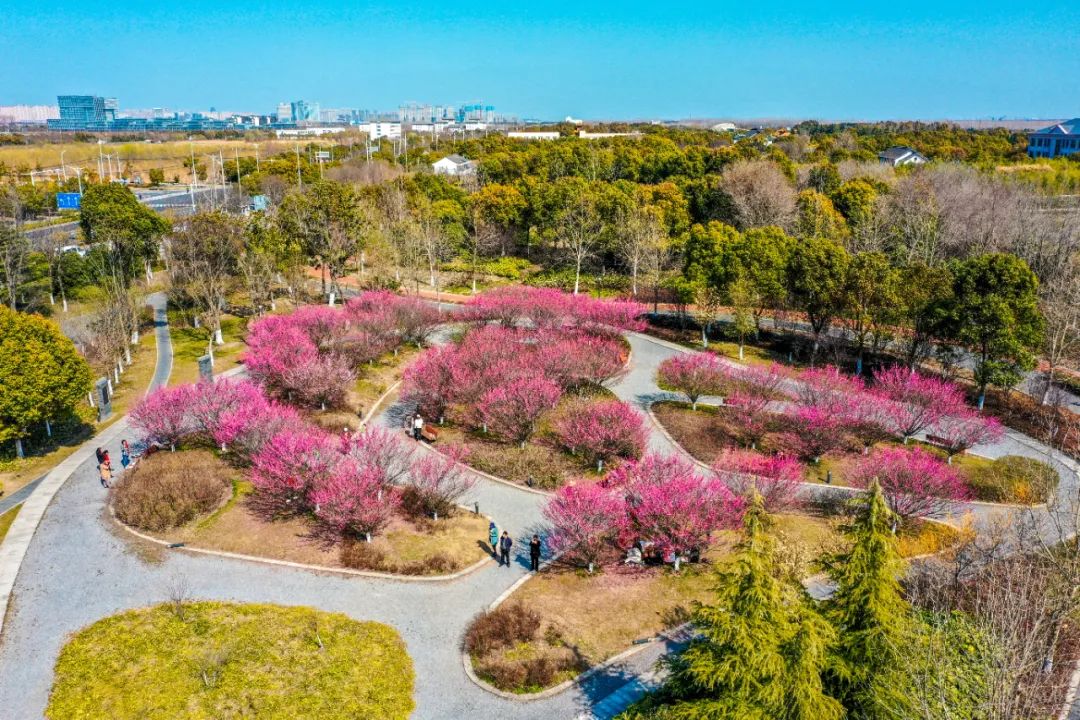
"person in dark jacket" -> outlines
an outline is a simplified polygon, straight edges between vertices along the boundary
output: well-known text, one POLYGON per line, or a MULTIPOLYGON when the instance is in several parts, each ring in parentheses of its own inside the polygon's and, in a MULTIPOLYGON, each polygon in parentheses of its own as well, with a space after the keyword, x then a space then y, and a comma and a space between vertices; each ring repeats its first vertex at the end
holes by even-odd
POLYGON ((510 551, 514 543, 506 531, 504 531, 499 542, 500 558, 500 563, 508 567, 510 566, 510 551))
POLYGON ((535 572, 539 570, 539 563, 541 555, 541 542, 538 535, 534 534, 530 542, 529 547, 531 566, 531 571, 535 572))

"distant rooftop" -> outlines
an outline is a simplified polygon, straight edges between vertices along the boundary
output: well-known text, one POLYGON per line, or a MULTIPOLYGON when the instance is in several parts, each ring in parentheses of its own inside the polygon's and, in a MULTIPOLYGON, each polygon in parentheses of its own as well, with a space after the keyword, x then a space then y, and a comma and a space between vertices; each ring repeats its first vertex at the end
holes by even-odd
POLYGON ((1075 135, 1080 134, 1080 118, 1074 118, 1051 126, 1037 130, 1035 134, 1046 134, 1075 135))

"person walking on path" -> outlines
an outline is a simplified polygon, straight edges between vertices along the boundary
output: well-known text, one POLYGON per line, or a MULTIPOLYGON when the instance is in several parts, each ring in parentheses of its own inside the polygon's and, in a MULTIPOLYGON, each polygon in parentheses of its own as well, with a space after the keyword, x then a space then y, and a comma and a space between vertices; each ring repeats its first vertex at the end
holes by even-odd
POLYGON ((121 445, 121 461, 122 469, 126 470, 131 463, 130 446, 127 440, 123 439, 121 445))
POLYGON ((489 543, 493 557, 498 557, 498 551, 499 535, 497 527, 494 521, 489 521, 489 543))
POLYGON ((418 412, 413 422, 414 439, 419 442, 422 438, 422 434, 424 425, 424 421, 421 415, 418 412))
POLYGON ((100 480, 102 486, 107 489, 111 487, 112 473, 111 466, 107 458, 98 465, 100 480))
POLYGON ((105 452, 102 447, 97 447, 95 451, 96 459, 99 466, 104 460, 105 456, 105 452))
POLYGON ((539 569, 539 563, 541 555, 541 542, 538 535, 534 534, 529 544, 530 562, 531 560, 530 570, 536 573, 539 569))
POLYGON ((510 551, 514 543, 506 531, 504 531, 499 542, 500 558, 500 563, 508 567, 510 566, 510 551))

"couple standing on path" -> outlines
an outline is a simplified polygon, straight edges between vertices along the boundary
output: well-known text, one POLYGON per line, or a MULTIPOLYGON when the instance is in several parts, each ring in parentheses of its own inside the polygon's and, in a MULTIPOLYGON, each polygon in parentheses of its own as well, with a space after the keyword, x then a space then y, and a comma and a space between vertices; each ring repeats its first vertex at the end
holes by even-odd
MULTIPOLYGON (((500 564, 506 567, 510 567, 510 551, 514 542, 505 529, 500 537, 496 524, 492 520, 489 524, 489 543, 500 564)), ((541 542, 538 535, 534 534, 529 544, 530 556, 530 569, 533 573, 539 570, 539 562, 541 554, 541 542)))
MULTIPOLYGON (((95 452, 98 463, 98 468, 99 476, 102 487, 109 489, 112 483, 113 471, 108 451, 109 450, 98 447, 95 452)), ((123 439, 121 445, 121 461, 122 469, 126 470, 132 461, 130 446, 127 440, 123 439)))

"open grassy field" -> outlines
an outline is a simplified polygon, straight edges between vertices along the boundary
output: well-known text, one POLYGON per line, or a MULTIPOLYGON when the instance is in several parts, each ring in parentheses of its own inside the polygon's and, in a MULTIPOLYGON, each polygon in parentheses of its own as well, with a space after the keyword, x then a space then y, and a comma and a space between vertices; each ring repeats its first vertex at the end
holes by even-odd
POLYGON ((53 719, 172 720, 179 718, 259 717, 267 720, 304 717, 332 720, 351 718, 381 718, 385 720, 404 720, 412 713, 414 670, 402 639, 391 627, 377 623, 355 621, 339 613, 325 613, 310 608, 212 602, 171 602, 160 606, 129 611, 100 620, 77 633, 61 651, 46 716, 53 719))
MULTIPOLYGON (((146 171, 152 168, 163 168, 167 182, 178 174, 182 182, 187 182, 190 176, 183 163, 194 152, 197 163, 209 165, 207 158, 220 152, 224 159, 233 158, 237 152, 242 156, 255 156, 255 143, 241 140, 201 140, 190 143, 186 141, 106 143, 100 146, 101 156, 114 155, 114 172, 116 157, 130 173, 141 172, 146 180, 146 171)), ((70 176, 76 166, 96 175, 99 161, 99 146, 95 143, 62 143, 0 147, 0 161, 11 167, 40 168, 59 167, 62 154, 70 176)), ((264 159, 293 148, 296 142, 274 140, 258 142, 259 156, 264 159)))

